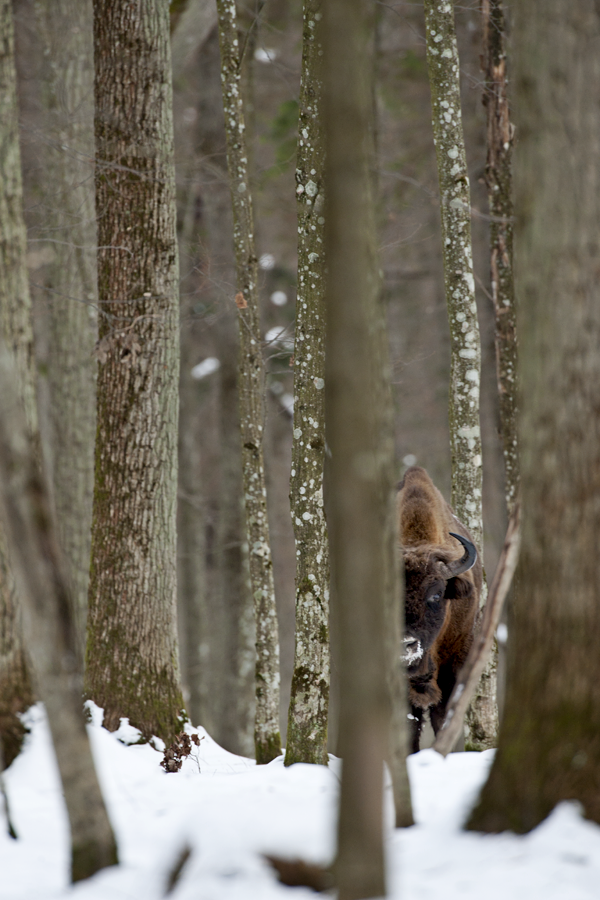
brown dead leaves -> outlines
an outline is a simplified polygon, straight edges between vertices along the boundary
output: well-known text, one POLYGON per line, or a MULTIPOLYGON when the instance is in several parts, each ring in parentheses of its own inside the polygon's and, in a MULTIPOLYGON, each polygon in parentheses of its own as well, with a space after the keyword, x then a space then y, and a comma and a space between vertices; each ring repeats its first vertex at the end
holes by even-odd
POLYGON ((197 734, 188 735, 182 732, 176 736, 173 742, 164 752, 164 757, 160 764, 167 773, 176 772, 180 770, 184 759, 190 755, 192 751, 192 743, 198 747, 203 738, 199 738, 197 734))

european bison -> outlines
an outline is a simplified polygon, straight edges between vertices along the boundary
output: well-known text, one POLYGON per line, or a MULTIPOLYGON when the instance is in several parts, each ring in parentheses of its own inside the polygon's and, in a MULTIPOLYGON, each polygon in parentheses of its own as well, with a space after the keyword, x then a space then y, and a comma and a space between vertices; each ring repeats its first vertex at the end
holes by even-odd
POLYGON ((455 684, 457 675, 465 661, 473 640, 482 585, 482 567, 470 533, 459 521, 425 470, 419 467, 409 467, 399 487, 397 502, 399 538, 403 554, 406 584, 404 653, 409 681, 409 700, 413 725, 412 752, 418 751, 425 710, 429 709, 432 726, 436 735, 443 722, 447 704, 455 684))

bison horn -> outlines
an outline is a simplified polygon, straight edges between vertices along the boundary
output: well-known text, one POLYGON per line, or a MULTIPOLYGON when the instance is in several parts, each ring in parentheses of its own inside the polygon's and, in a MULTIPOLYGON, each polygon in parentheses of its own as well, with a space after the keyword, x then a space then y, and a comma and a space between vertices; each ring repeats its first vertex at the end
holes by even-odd
POLYGON ((448 573, 448 577, 454 577, 471 569, 474 565, 477 559, 477 550, 475 546, 472 542, 460 535, 455 533, 450 533, 450 535, 459 541, 465 549, 465 553, 460 559, 446 565, 448 573))

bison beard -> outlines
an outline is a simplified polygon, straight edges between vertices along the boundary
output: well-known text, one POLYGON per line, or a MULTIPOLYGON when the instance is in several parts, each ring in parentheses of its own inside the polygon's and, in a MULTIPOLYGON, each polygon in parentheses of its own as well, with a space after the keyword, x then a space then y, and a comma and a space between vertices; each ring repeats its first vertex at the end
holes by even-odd
POLYGON ((407 667, 412 724, 412 753, 419 750, 424 711, 429 709, 432 726, 436 735, 442 726, 448 701, 472 643, 477 621, 482 581, 482 567, 470 533, 458 520, 425 470, 419 467, 409 467, 399 487, 397 502, 399 538, 403 554, 406 583, 404 657, 407 667))

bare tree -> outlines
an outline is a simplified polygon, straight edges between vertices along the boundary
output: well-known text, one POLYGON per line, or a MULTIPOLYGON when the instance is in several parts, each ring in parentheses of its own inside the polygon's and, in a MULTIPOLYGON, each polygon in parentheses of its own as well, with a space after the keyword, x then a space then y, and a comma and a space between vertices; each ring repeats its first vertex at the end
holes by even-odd
POLYGON ((105 710, 104 726, 114 730, 125 715, 147 738, 154 734, 166 740, 179 730, 183 703, 179 679, 176 621, 177 394, 179 371, 178 263, 176 238, 171 79, 168 6, 151 0, 140 0, 124 5, 116 0, 94 0, 96 179, 100 320, 96 461, 85 692, 105 710))
MULTIPOLYGON (((30 299, 26 265, 26 232, 23 218, 21 164, 19 145, 12 7, 9 0, 1 0, 0 8, 0 118, 2 133, 0 144, 0 175, 2 186, 0 193, 0 334, 13 353, 17 370, 22 401, 26 410, 28 426, 32 435, 37 433, 37 414, 33 373, 33 345, 30 299)), ((0 523, 0 736, 5 764, 9 765, 19 752, 24 734, 24 727, 18 715, 29 707, 34 700, 22 632, 20 598, 13 574, 4 523, 0 523)))
MULTIPOLYGON (((174 59, 174 71, 179 71, 180 103, 197 111, 196 125, 177 128, 178 158, 187 158, 179 173, 186 210, 181 232, 182 264, 189 271, 182 294, 182 336, 179 523, 186 529, 178 529, 180 572, 186 576, 180 587, 182 618, 180 632, 194 671, 189 670, 190 714, 194 720, 203 722, 217 742, 230 751, 246 756, 254 756, 255 684, 255 631, 253 598, 250 590, 243 496, 238 387, 238 334, 237 311, 231 300, 231 288, 235 281, 231 202, 227 169, 219 45, 215 5, 213 29, 184 72, 174 59), (198 414, 198 403, 207 390, 205 382, 195 382, 189 373, 201 349, 207 347, 207 336, 220 364, 213 378, 216 405, 218 508, 210 509, 208 471, 199 472, 202 447, 207 445, 207 424, 198 414), (200 544, 208 524, 206 514, 210 515, 211 536, 203 590, 191 583, 199 567, 200 544), (213 314, 198 313, 199 304, 213 314)), ((183 15, 173 37, 174 52, 186 42, 180 31, 187 22, 183 15)))
POLYGON ((596 640, 600 625, 600 574, 597 563, 597 544, 600 531, 600 421, 597 410, 600 393, 600 300, 597 270, 600 203, 598 156, 600 145, 600 10, 594 0, 550 0, 543 4, 517 4, 514 24, 516 121, 520 136, 515 155, 516 238, 521 397, 520 419, 523 528, 518 588, 509 619, 510 637, 505 707, 494 764, 468 827, 479 830, 528 832, 562 800, 579 800, 587 818, 600 823, 598 735, 600 724, 600 665, 596 640))
MULTIPOLYGON (((459 520, 468 527, 483 560, 482 477, 482 454, 479 407, 481 363, 481 352, 475 292, 471 238, 471 203, 462 122, 458 52, 456 39, 453 2, 439 3, 434 0, 424 0, 427 41, 427 56, 432 102, 432 116, 440 192, 445 290, 451 338, 450 410, 450 433, 452 456, 452 505, 459 520)), ((495 656, 486 669, 468 715, 469 744, 482 749, 495 744, 498 726, 496 695, 496 661, 495 656)))
MULTIPOLYGON (((204 423, 198 413, 199 399, 199 386, 190 373, 195 362, 196 324, 194 313, 195 296, 182 289, 180 296, 181 337, 180 346, 178 477, 177 528, 177 612, 179 647, 182 681, 187 710, 192 722, 203 724, 217 740, 207 709, 205 684, 206 678, 202 648, 206 641, 208 625, 207 608, 206 521, 201 476, 201 448, 200 437, 204 423)), ((185 253, 185 248, 196 236, 194 208, 197 200, 195 193, 188 191, 180 236, 180 259, 185 253)))
POLYGON ((83 716, 80 678, 77 674, 78 646, 67 577, 52 519, 48 492, 41 474, 34 441, 26 422, 15 378, 14 356, 8 352, 2 341, 0 345, 0 376, 3 387, 0 397, 0 512, 7 528, 13 565, 25 611, 25 634, 34 664, 37 688, 45 704, 63 787, 71 831, 71 873, 73 882, 85 879, 104 867, 118 863, 116 846, 97 778, 83 716))
POLYGON ((324 257, 325 211, 325 141, 323 128, 322 43, 320 39, 322 0, 304 0, 302 75, 300 93, 296 174, 298 206, 298 282, 294 355, 294 418, 290 499, 296 549, 296 621, 294 670, 292 680, 285 762, 327 763, 327 735, 329 700, 329 551, 323 499, 323 479, 325 452, 325 261, 324 257))
MULTIPOLYGON (((385 638, 387 684, 391 701, 389 744, 387 752, 387 760, 391 776, 394 796, 396 827, 409 827, 414 824, 410 786, 406 761, 409 748, 408 711, 408 691, 406 670, 399 651, 402 645, 404 614, 403 578, 399 578, 395 506, 390 501, 389 484, 393 482, 391 470, 386 495, 385 486, 381 498, 382 505, 388 509, 388 518, 384 525, 387 583, 384 588, 386 603, 385 638)), ((388 433, 390 440, 393 433, 391 420, 388 422, 388 433)), ((392 410, 391 399, 386 398, 388 409, 392 410)))
POLYGON ((513 127, 510 120, 508 93, 507 63, 505 41, 505 21, 502 0, 482 0, 483 45, 484 53, 482 59, 485 81, 483 100, 487 115, 487 149, 486 178, 490 218, 491 284, 496 326, 495 331, 496 363, 500 413, 500 427, 505 467, 505 494, 509 515, 518 495, 519 483, 519 460, 517 414, 517 350, 516 313, 513 268, 513 214, 512 177, 513 127))
POLYGON ((3 177, 0 210, 1 231, 0 300, 1 329, 0 352, 0 520, 3 524, 2 551, 3 586, 11 589, 0 596, 2 603, 3 664, 2 671, 2 715, 3 742, 15 754, 14 732, 6 742, 4 714, 14 715, 33 699, 25 667, 21 633, 20 604, 24 607, 23 627, 36 678, 36 687, 46 706, 71 825, 72 881, 80 880, 117 861, 116 846, 96 776, 83 717, 79 668, 80 648, 77 641, 68 583, 52 520, 47 489, 41 475, 40 443, 37 423, 32 356, 31 306, 28 288, 17 121, 12 10, 9 1, 0 3, 1 52, 0 57, 0 107, 5 133, 1 142, 0 167, 3 177))
POLYGON ((425 0, 428 68, 431 88, 433 125, 440 189, 445 289, 451 335, 450 427, 452 450, 452 505, 459 519, 470 529, 480 553, 482 548, 482 512, 481 508, 482 466, 479 412, 479 392, 481 356, 473 271, 470 219, 470 194, 462 122, 458 55, 455 30, 453 4, 425 0))
POLYGON ((51 430, 49 448, 45 448, 52 475, 53 496, 61 543, 69 565, 82 660, 85 643, 90 556, 94 445, 96 418, 95 400, 96 362, 92 354, 97 335, 97 286, 93 164, 94 157, 92 0, 40 0, 35 7, 40 37, 42 66, 39 76, 42 112, 38 128, 44 133, 39 145, 43 161, 39 172, 43 180, 37 187, 43 197, 42 245, 51 260, 43 269, 44 298, 48 316, 48 345, 47 360, 51 430))
POLYGON ((383 896, 385 892, 382 807, 382 770, 389 734, 389 692, 386 680, 386 620, 394 603, 388 594, 393 584, 393 489, 391 478, 393 447, 385 405, 387 391, 383 387, 382 314, 369 169, 373 146, 370 41, 372 24, 369 6, 360 0, 324 4, 324 33, 327 209, 326 222, 328 268, 326 386, 327 437, 331 452, 328 511, 331 543, 332 591, 339 627, 340 711, 339 749, 343 759, 336 868, 340 900, 383 896))
POLYGON ((256 759, 259 764, 269 762, 281 753, 281 741, 279 726, 279 646, 272 563, 267 513, 263 447, 264 399, 264 365, 262 353, 257 290, 258 267, 254 244, 254 229, 248 165, 248 152, 240 82, 242 55, 234 0, 217 0, 221 57, 221 74, 227 145, 227 155, 233 213, 237 286, 236 303, 239 315, 239 388, 243 478, 251 583, 255 606, 256 634, 256 702, 255 745, 256 759))
MULTIPOLYGON (((507 511, 510 516, 519 495, 520 476, 518 422, 518 351, 513 264, 513 214, 512 161, 514 128, 510 121, 506 43, 506 25, 502 0, 481 0, 483 42, 482 65, 485 79, 483 99, 487 121, 487 156, 485 178, 488 192, 491 292, 495 316, 496 376, 499 402, 500 432, 504 461, 504 489, 507 511)), ((499 670, 505 671, 505 646, 495 643, 491 659, 497 658, 499 670)), ((501 709, 504 683, 503 677, 498 684, 498 704, 501 709)), ((513 590, 518 589, 515 580, 513 590)))

